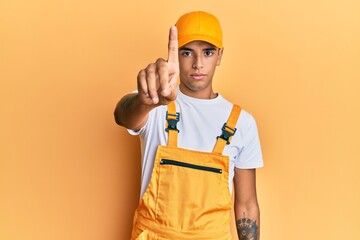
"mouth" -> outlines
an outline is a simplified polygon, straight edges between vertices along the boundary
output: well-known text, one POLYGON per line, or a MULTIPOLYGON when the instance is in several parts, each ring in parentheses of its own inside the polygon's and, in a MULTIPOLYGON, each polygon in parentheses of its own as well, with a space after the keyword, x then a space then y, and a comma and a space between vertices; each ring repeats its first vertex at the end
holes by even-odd
POLYGON ((190 74, 191 78, 195 79, 196 80, 202 80, 205 76, 206 78, 206 74, 198 73, 193 73, 195 74, 190 74))

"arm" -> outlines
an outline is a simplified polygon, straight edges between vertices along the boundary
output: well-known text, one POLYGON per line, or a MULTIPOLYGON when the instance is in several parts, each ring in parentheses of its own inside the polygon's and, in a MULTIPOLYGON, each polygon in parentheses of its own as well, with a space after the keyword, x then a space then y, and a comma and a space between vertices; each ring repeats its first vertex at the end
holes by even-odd
POLYGON ((134 93, 130 94, 124 96, 118 103, 115 109, 114 114, 115 120, 118 125, 123 126, 129 129, 137 130, 143 127, 147 119, 149 113, 156 105, 148 105, 143 103, 139 98, 139 93, 134 93))
POLYGON ((255 169, 241 169, 235 168, 234 184, 235 192, 235 199, 234 206, 236 223, 239 240, 260 240, 260 213, 256 193, 256 174, 255 169))
POLYGON ((161 105, 166 105, 171 101, 175 100, 176 96, 176 84, 179 73, 177 32, 176 27, 171 27, 169 34, 168 55, 168 61, 160 58, 154 63, 149 64, 145 69, 140 70, 137 77, 137 85, 138 93, 134 94, 129 94, 123 97, 116 106, 114 113, 115 120, 117 124, 136 131, 145 125, 149 112, 154 108, 161 105))

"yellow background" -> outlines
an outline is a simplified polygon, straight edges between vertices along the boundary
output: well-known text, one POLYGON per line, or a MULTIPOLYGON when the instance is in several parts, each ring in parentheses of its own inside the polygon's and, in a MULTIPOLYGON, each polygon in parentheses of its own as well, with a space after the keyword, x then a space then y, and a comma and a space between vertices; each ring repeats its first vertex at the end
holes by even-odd
POLYGON ((200 1, 168 1, 62 0, 50 1, 0 0, 0 240, 7 240, 120 240, 129 238, 133 213, 138 201, 140 185, 140 158, 138 138, 132 137, 114 123, 113 110, 121 96, 136 88, 136 75, 139 70, 158 57, 166 58, 168 29, 182 13, 194 10, 206 10, 218 16, 223 26, 225 51, 223 61, 215 76, 215 89, 253 114, 258 124, 266 168, 258 170, 258 196, 261 208, 261 235, 263 240, 360 239, 360 176, 360 106, 360 2, 355 0, 327 1, 323 0, 225 1, 206 0, 200 1))

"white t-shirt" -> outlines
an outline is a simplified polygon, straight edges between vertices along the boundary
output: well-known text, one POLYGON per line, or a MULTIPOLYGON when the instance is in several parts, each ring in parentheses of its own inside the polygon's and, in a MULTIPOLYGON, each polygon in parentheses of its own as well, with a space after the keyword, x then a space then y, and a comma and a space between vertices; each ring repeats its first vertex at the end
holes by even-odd
MULTIPOLYGON (((229 117, 233 104, 220 95, 213 99, 199 99, 190 97, 182 93, 178 87, 177 91, 178 95, 175 101, 176 107, 176 111, 180 113, 180 120, 176 125, 179 130, 178 139, 178 147, 193 150, 208 152, 212 152, 218 136, 222 133, 222 127, 229 117)), ((229 180, 229 189, 232 193, 232 185, 234 174, 234 168, 247 169, 259 168, 263 166, 262 154, 258 134, 256 123, 252 115, 242 109, 236 126, 237 130, 235 134, 232 138, 230 144, 225 146, 223 154, 230 157, 229 180)), ((142 163, 141 198, 149 183, 151 177, 155 155, 158 145, 167 145, 168 138, 168 134, 165 130, 166 124, 166 116, 167 106, 159 106, 151 111, 144 127, 137 131, 128 130, 131 135, 140 135, 141 141, 142 163)))

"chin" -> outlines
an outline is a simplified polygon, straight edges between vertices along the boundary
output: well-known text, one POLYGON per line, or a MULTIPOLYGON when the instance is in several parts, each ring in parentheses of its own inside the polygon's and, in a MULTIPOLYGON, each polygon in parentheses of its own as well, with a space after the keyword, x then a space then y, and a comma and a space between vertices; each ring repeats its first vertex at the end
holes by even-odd
POLYGON ((207 87, 207 85, 203 84, 186 84, 185 87, 190 90, 194 92, 197 92, 205 90, 207 87))

